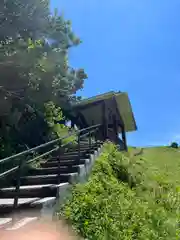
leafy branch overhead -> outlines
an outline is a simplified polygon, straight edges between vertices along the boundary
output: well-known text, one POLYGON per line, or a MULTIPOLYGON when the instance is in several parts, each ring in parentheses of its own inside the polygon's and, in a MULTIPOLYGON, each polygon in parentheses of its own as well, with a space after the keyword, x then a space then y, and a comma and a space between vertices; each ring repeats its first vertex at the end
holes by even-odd
POLYGON ((38 0, 26 1, 17 0, 11 1, 4 1, 0 3, 0 30, 0 68, 1 74, 0 85, 5 89, 9 91, 18 92, 21 88, 21 96, 32 99, 41 106, 47 101, 51 100, 57 103, 63 98, 67 98, 75 93, 82 88, 87 75, 82 68, 76 70, 70 67, 68 61, 68 49, 80 44, 80 39, 73 33, 70 21, 65 21, 62 15, 59 15, 57 10, 54 11, 54 14, 50 14, 49 1, 45 0, 38 0))
POLYGON ((77 101, 79 100, 75 93, 82 88, 87 75, 82 68, 76 69, 72 68, 69 64, 68 53, 70 48, 78 46, 82 41, 73 33, 71 22, 64 19, 63 15, 56 10, 52 13, 50 10, 50 0, 0 0, 0 70, 1 74, 0 81, 0 145, 5 147, 0 147, 0 158, 19 151, 17 145, 27 145, 30 147, 40 144, 49 140, 49 133, 58 132, 61 126, 53 126, 53 131, 49 124, 49 120, 45 113, 53 108, 53 114, 58 115, 56 111, 59 107, 63 109, 69 106, 71 101, 77 101), (16 146, 11 146, 12 141, 16 146), (52 107, 50 103, 53 103, 52 107))

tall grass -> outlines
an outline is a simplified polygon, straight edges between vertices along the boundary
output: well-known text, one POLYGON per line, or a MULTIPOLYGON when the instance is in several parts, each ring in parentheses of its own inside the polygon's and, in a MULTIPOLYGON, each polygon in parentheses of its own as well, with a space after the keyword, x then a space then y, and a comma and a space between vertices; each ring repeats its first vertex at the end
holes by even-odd
MULTIPOLYGON (((180 239, 180 193, 179 182, 171 177, 179 175, 167 173, 167 166, 166 162, 170 164, 167 160, 162 164, 161 159, 157 165, 151 156, 149 161, 146 157, 149 153, 142 156, 133 156, 133 154, 127 154, 119 152, 114 145, 109 143, 104 145, 104 151, 96 162, 89 180, 86 184, 78 184, 73 189, 71 198, 67 200, 65 204, 59 209, 58 215, 64 217, 74 228, 81 236, 87 239, 100 240, 128 240, 132 239, 143 240, 152 240, 165 239, 170 240, 180 239)), ((178 162, 175 169, 171 165, 171 171, 179 171, 178 167, 178 162)), ((173 161, 171 163, 173 166, 173 161)))

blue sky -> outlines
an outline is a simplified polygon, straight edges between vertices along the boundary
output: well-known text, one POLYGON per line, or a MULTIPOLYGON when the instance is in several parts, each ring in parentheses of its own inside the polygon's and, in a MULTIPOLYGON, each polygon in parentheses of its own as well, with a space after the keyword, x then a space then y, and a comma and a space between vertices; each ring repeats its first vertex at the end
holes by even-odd
POLYGON ((74 1, 70 0, 51 0, 51 8, 56 7, 64 13, 65 18, 71 20, 74 32, 82 39, 83 43, 75 49, 71 50, 69 57, 71 66, 76 67, 83 67, 86 71, 89 77, 85 83, 84 89, 79 94, 88 97, 111 90, 128 92, 138 126, 138 131, 133 133, 128 134, 128 143, 132 145, 156 145, 167 144, 173 140, 180 141, 180 45, 180 0, 168 0, 139 0, 135 1, 131 0, 78 0, 74 1))

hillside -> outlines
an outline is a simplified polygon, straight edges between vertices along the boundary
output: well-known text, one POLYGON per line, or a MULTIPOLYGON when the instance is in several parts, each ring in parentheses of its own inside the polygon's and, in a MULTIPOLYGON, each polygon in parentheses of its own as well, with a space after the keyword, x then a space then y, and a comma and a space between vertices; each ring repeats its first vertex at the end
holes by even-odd
POLYGON ((154 147, 150 148, 143 148, 143 153, 139 156, 133 158, 137 161, 142 158, 146 161, 145 165, 147 170, 143 173, 147 175, 146 178, 148 178, 152 180, 154 179, 156 181, 160 183, 166 183, 174 185, 180 185, 180 176, 179 178, 180 172, 180 149, 176 149, 168 147, 154 147))
POLYGON ((69 221, 80 235, 88 239, 106 240, 116 239, 120 240, 141 239, 149 239, 153 240, 162 239, 179 239, 180 209, 180 151, 166 147, 140 149, 131 147, 128 153, 119 152, 114 145, 107 143, 104 148, 104 151, 96 162, 89 180, 86 184, 80 184, 74 187, 72 196, 59 211, 58 215, 63 215, 67 221, 69 221))

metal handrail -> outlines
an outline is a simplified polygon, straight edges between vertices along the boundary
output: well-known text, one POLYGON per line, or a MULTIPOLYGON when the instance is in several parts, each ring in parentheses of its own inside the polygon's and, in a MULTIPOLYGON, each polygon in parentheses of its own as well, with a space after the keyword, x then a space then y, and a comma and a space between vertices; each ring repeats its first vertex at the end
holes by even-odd
MULTIPOLYGON (((21 183, 21 180, 22 170, 26 165, 38 160, 58 150, 61 151, 61 148, 64 147, 73 141, 63 144, 62 145, 62 140, 63 140, 70 137, 71 136, 77 136, 78 138, 78 158, 80 162, 80 139, 89 135, 89 146, 91 146, 91 141, 92 133, 96 132, 99 128, 100 128, 101 124, 97 124, 77 131, 73 133, 69 133, 68 135, 48 142, 22 152, 14 155, 10 157, 5 158, 1 160, 0 161, 0 165, 5 163, 13 159, 21 157, 45 147, 58 143, 58 146, 57 146, 49 151, 48 151, 37 156, 29 160, 21 159, 17 166, 13 166, 12 168, 1 173, 0 174, 0 179, 4 178, 13 173, 17 171, 18 174, 16 178, 16 182, 15 191, 16 193, 14 197, 14 203, 13 207, 16 208, 18 207, 18 201, 21 183), (81 135, 82 134, 85 130, 85 134, 81 135)), ((60 157, 58 157, 58 169, 60 166, 60 157)), ((58 171, 58 180, 60 183, 60 171, 58 171)))
POLYGON ((79 130, 74 133, 71 133, 66 136, 53 140, 43 144, 37 146, 32 148, 19 153, 12 156, 8 157, 5 158, 0 160, 0 164, 13 159, 17 157, 19 157, 23 155, 25 155, 29 153, 31 153, 44 147, 46 147, 52 144, 58 143, 58 142, 63 140, 71 136, 73 136, 77 134, 79 134, 84 131, 90 130, 91 129, 96 128, 101 126, 101 124, 96 124, 98 125, 95 125, 79 130))

